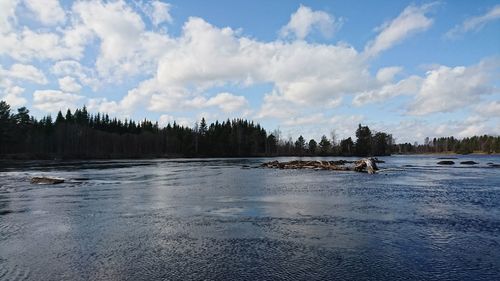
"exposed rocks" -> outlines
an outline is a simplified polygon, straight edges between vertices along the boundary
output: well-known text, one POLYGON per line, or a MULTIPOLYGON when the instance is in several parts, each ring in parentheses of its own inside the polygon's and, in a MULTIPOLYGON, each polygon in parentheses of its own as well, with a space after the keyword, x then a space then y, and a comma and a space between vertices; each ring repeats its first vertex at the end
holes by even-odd
POLYGON ((348 170, 348 168, 343 166, 347 162, 343 160, 337 161, 303 161, 297 160, 286 162, 280 162, 277 160, 261 164, 262 167, 282 169, 306 169, 329 170, 348 170))
POLYGON ((30 182, 32 183, 30 184, 47 184, 45 185, 53 184, 57 184, 64 183, 65 180, 60 178, 41 177, 33 177, 30 182))
POLYGON ((362 159, 355 162, 355 165, 354 170, 358 172, 362 172, 366 170, 369 174, 374 174, 377 169, 378 171, 378 168, 376 164, 376 160, 373 158, 364 158, 366 159, 362 159))
POLYGON ((489 167, 494 168, 500 168, 500 164, 495 164, 497 163, 488 162, 490 163, 487 163, 489 167))
POLYGON ((454 165, 455 163, 454 161, 446 160, 442 161, 440 161, 436 164, 441 165, 454 165))
POLYGON ((480 164, 474 161, 463 161, 461 162, 460 163, 460 164, 467 165, 473 165, 480 164))
POLYGON ((354 162, 350 162, 345 160, 331 161, 305 161, 297 160, 286 162, 280 162, 276 160, 262 164, 261 167, 281 169, 306 169, 323 170, 344 171, 348 171, 367 172, 371 174, 375 172, 378 168, 375 162, 375 158, 369 158, 365 159, 362 159, 354 162), (354 163, 354 167, 349 167, 344 164, 349 163, 354 163))

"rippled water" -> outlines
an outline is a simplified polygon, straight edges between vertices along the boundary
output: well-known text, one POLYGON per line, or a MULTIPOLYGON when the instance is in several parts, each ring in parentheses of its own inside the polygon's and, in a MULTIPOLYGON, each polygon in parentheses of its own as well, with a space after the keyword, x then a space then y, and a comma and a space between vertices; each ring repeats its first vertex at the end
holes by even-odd
POLYGON ((475 160, 479 165, 438 166, 436 156, 395 156, 387 158, 381 173, 372 175, 350 172, 299 170, 279 170, 255 168, 261 163, 270 159, 225 159, 151 160, 73 162, 0 162, 0 280, 188 280, 192 279, 225 280, 452 280, 500 280, 500 168, 488 168, 486 162, 500 163, 499 156, 462 156, 456 161, 475 160), (31 185, 28 180, 33 176, 55 176, 67 179, 66 183, 52 186, 31 185))

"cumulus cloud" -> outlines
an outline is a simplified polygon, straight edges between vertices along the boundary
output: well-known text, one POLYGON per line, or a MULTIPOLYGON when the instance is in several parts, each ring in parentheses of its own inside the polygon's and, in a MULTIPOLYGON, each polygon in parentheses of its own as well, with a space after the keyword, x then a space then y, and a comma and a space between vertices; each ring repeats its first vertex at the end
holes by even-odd
POLYGON ((150 16, 153 24, 157 26, 162 23, 166 22, 168 23, 172 23, 173 19, 170 14, 171 5, 170 4, 159 1, 154 1, 149 5, 151 5, 150 12, 150 16))
POLYGON ((395 83, 384 83, 379 86, 369 90, 363 91, 355 95, 353 100, 353 104, 357 106, 362 106, 369 103, 380 102, 396 96, 407 94, 408 95, 414 94, 419 91, 422 83, 422 78, 418 76, 414 75, 399 81, 395 83))
POLYGON ((275 118, 286 119, 294 117, 298 111, 295 105, 286 100, 275 91, 265 95, 260 109, 255 118, 261 119, 266 118, 275 118))
POLYGON ((461 108, 477 104, 481 101, 481 97, 491 94, 499 90, 494 87, 492 83, 499 74, 500 68, 500 60, 497 58, 486 59, 475 65, 469 66, 459 66, 453 67, 442 65, 436 65, 431 69, 427 71, 423 77, 414 75, 402 79, 396 82, 386 83, 381 83, 372 89, 360 92, 354 96, 353 105, 360 106, 370 103, 383 101, 396 96, 403 95, 413 96, 413 102, 409 105, 408 114, 413 115, 425 115, 440 112, 451 112, 461 108))
POLYGON ((90 68, 82 65, 77 61, 71 60, 63 60, 55 63, 51 68, 51 72, 58 77, 62 77, 69 76, 78 78, 79 82, 84 85, 91 86, 94 90, 97 89, 101 82, 95 77, 96 75, 94 71, 90 68))
POLYGON ((415 33, 427 30, 433 24, 433 20, 426 15, 434 4, 424 4, 426 5, 419 6, 411 5, 404 9, 400 15, 391 21, 383 24, 376 29, 379 33, 376 38, 365 46, 365 53, 369 56, 373 56, 383 51, 388 49, 397 44, 409 36, 415 33))
POLYGON ((448 38, 455 38, 460 35, 467 32, 480 30, 481 28, 490 22, 500 19, 500 5, 496 5, 489 10, 484 14, 482 15, 469 18, 459 25, 457 25, 452 29, 448 31, 445 35, 448 38))
POLYGON ((329 45, 309 44, 305 42, 293 42, 289 43, 279 42, 264 43, 244 37, 238 37, 232 29, 228 28, 219 29, 199 18, 191 18, 184 26, 183 37, 179 39, 180 45, 166 54, 158 64, 157 78, 167 85, 193 85, 204 88, 231 83, 243 85, 259 83, 273 83, 279 93, 292 102, 304 104, 324 102, 325 99, 334 99, 344 93, 355 91, 361 88, 371 80, 367 65, 352 46, 344 45, 329 45))
POLYGON ((22 96, 23 93, 25 89, 18 86, 11 86, 13 87, 8 87, 3 90, 4 94, 2 98, 2 100, 3 100, 13 107, 19 107, 24 105, 27 103, 27 99, 23 97, 22 96))
POLYGON ((390 123, 381 122, 369 124, 371 129, 390 132, 394 136, 395 136, 398 143, 408 142, 412 143, 416 141, 423 144, 425 138, 428 137, 433 138, 454 136, 459 138, 470 137, 475 135, 492 134, 500 134, 500 126, 490 124, 483 118, 478 118, 473 116, 462 120, 451 120, 439 123, 433 123, 427 120, 417 119, 404 120, 390 123))
POLYGON ((46 25, 52 25, 64 22, 66 17, 65 13, 60 4, 58 0, 42 0, 44 1, 36 0, 24 0, 27 7, 35 14, 37 19, 42 23, 46 25))
POLYGON ((6 32, 10 31, 12 28, 12 21, 16 21, 15 10, 19 2, 19 0, 0 0, 0 34, 6 32))
POLYGON ((80 91, 82 87, 81 86, 80 84, 76 82, 75 78, 69 76, 65 76, 65 77, 58 79, 59 87, 63 92, 76 93, 80 91))
POLYGON ((306 106, 317 104, 335 107, 340 103, 342 95, 362 90, 372 84, 374 80, 368 70, 368 64, 353 47, 345 44, 331 45, 309 44, 303 41, 285 42, 275 41, 267 43, 241 36, 231 28, 217 28, 200 18, 190 18, 184 25, 182 35, 171 42, 170 48, 165 49, 158 62, 156 74, 153 78, 143 82, 136 88, 129 91, 122 101, 115 102, 130 110, 150 99, 148 109, 157 111, 179 109, 179 105, 191 105, 204 100, 194 98, 208 88, 223 85, 237 85, 244 87, 261 83, 272 83, 275 88, 275 93, 290 103, 306 106), (142 102, 127 102, 135 99, 142 102))
POLYGON ((40 31, 34 31, 26 27, 24 27, 20 32, 0 33, 0 55, 6 55, 20 61, 30 61, 34 59, 43 60, 58 60, 70 58, 79 59, 83 56, 84 46, 83 47, 84 40, 79 40, 79 44, 75 44, 75 41, 57 33, 40 31))
POLYGON ((476 65, 468 67, 462 66, 453 67, 443 66, 439 66, 427 72, 416 95, 414 102, 410 105, 409 114, 416 115, 422 115, 439 112, 448 112, 452 111, 475 104, 480 101, 481 97, 493 93, 495 89, 491 82, 494 76, 498 77, 498 73, 500 69, 500 64, 498 59, 492 60, 485 60, 476 65))
POLYGON ((36 90, 33 94, 34 107, 42 111, 53 113, 55 113, 60 110, 73 109, 77 108, 79 106, 78 102, 80 102, 84 97, 79 95, 67 93, 57 90, 36 90))
POLYGON ((143 71, 152 71, 151 67, 151 63, 160 57, 165 50, 169 42, 169 38, 165 35, 147 31, 145 29, 145 25, 140 15, 122 0, 118 1, 103 3, 102 1, 77 2, 73 7, 73 11, 85 27, 92 31, 100 40, 100 51, 96 61, 96 67, 99 74, 103 77, 114 79, 119 79, 125 76, 139 73, 143 71))
POLYGON ((240 110, 246 106, 248 105, 248 103, 247 99, 243 96, 237 96, 230 93, 224 92, 225 93, 220 93, 213 97, 209 99, 208 99, 206 104, 209 106, 215 106, 219 107, 222 111, 227 113, 232 112, 234 112, 240 110))
POLYGON ((301 5, 296 12, 291 15, 290 20, 286 25, 281 28, 280 35, 283 37, 289 37, 293 35, 296 38, 302 40, 306 38, 314 29, 318 29, 324 37, 328 38, 332 37, 333 33, 340 28, 342 24, 342 20, 337 20, 331 15, 323 11, 314 11, 309 7, 301 5))
POLYGON ((285 125, 292 126, 312 125, 313 124, 321 124, 325 122, 325 117, 323 113, 317 113, 315 114, 309 115, 296 117, 288 118, 284 123, 285 125))
POLYGON ((379 82, 383 83, 392 82, 395 76, 403 70, 403 68, 398 66, 394 66, 390 67, 386 67, 382 68, 377 71, 376 78, 379 82))
POLYGON ((163 127, 168 126, 166 125, 171 124, 171 126, 174 122, 179 125, 187 127, 193 126, 194 123, 192 119, 191 118, 183 117, 176 117, 171 115, 165 114, 164 114, 160 116, 159 121, 159 125, 163 127))
MULTIPOLYGON (((178 122, 193 123, 185 117, 174 117, 181 111, 193 111, 214 117, 243 116, 260 119, 277 118, 280 124, 299 130, 320 130, 324 133, 324 126, 333 127, 341 134, 352 135, 352 130, 364 117, 356 115, 346 115, 330 118, 328 111, 351 99, 354 105, 360 106, 402 95, 408 96, 404 101, 412 101, 407 113, 421 116, 438 112, 448 112, 464 106, 472 108, 480 102, 485 113, 476 113, 485 118, 492 117, 499 104, 483 101, 484 96, 496 92, 492 85, 499 67, 486 63, 469 66, 453 66, 437 65, 423 75, 407 75, 400 66, 389 66, 373 70, 371 63, 375 56, 413 35, 431 28, 433 20, 429 15, 434 4, 418 6, 410 5, 396 17, 376 29, 377 33, 361 52, 345 42, 331 44, 307 42, 316 31, 329 39, 340 26, 343 21, 325 12, 301 6, 294 12, 276 40, 263 41, 247 35, 240 29, 215 26, 201 18, 191 17, 185 22, 179 35, 168 34, 164 23, 173 23, 169 4, 158 1, 75 1, 70 10, 60 12, 60 4, 56 0, 35 11, 38 0, 0 0, 0 56, 14 62, 12 66, 0 68, 0 89, 3 96, 18 105, 27 103, 19 82, 47 83, 47 76, 35 67, 48 67, 50 78, 58 82, 60 90, 35 91, 33 97, 35 109, 51 112, 86 103, 89 109, 127 116, 137 110, 160 112, 163 124, 177 118, 178 122), (95 92, 100 88, 124 82, 136 84, 122 96, 86 98, 76 94, 89 87, 95 92), (22 12, 27 9, 15 9, 19 4, 29 8, 45 26, 37 28, 17 22, 16 12, 22 12), (247 97, 217 90, 239 93, 252 92, 254 87, 266 86, 266 92, 258 109, 251 109, 247 97), (50 11, 44 9, 51 6, 56 7, 50 11), (316 129, 313 124, 322 124, 316 129)), ((474 21, 469 30, 476 30, 492 19, 488 12, 487 20, 474 21)), ((464 132, 472 132, 472 127, 448 124, 448 128, 456 128, 464 132)), ((481 130, 489 130, 484 125, 481 130)))
POLYGON ((487 117, 500 117, 500 101, 490 101, 492 102, 483 103, 476 106, 475 109, 476 113, 479 115, 487 117))
MULTIPOLYGON (((65 86, 66 76, 73 77, 75 83, 92 86, 94 90, 105 81, 116 83, 122 78, 139 74, 153 76, 141 82, 136 88, 132 89, 120 100, 110 100, 104 97, 91 100, 94 107, 101 109, 130 112, 144 105, 148 110, 159 111, 181 110, 185 108, 202 108, 213 105, 224 112, 239 110, 247 105, 246 99, 226 93, 207 98, 203 91, 215 86, 234 85, 245 87, 257 84, 272 84, 273 96, 266 96, 258 117, 279 115, 272 109, 287 106, 296 108, 314 106, 332 108, 341 105, 343 95, 363 92, 391 79, 398 71, 388 68, 374 77, 370 74, 369 63, 365 57, 348 44, 311 44, 304 41, 279 41, 263 42, 245 36, 229 27, 215 27, 202 19, 193 17, 187 20, 179 37, 171 38, 167 34, 148 31, 140 15, 124 1, 105 2, 92 0, 84 2, 76 2, 72 8, 72 25, 63 30, 61 34, 34 32, 26 28, 23 32, 27 35, 17 35, 16 40, 23 41, 25 37, 39 38, 51 43, 41 44, 43 57, 60 60, 52 68, 52 72, 58 76, 63 92, 77 91, 65 86), (56 45, 66 46, 69 57, 81 55, 86 39, 99 38, 99 53, 95 62, 95 72, 78 61, 65 59, 64 50, 54 49, 59 56, 52 55, 49 50, 56 45)), ((301 5, 281 32, 293 34, 302 39, 314 29, 329 33, 341 22, 322 11, 314 11, 301 5)), ((30 39, 31 44, 24 44, 16 58, 35 57, 35 40, 30 39)), ((151 12, 156 11, 163 15, 163 21, 172 21, 166 15, 167 6, 160 2, 148 3, 151 12)), ((428 8, 410 6, 398 18, 412 18, 411 14, 428 8)), ((387 28, 394 29, 393 23, 387 28)))
POLYGON ((34 83, 41 84, 47 84, 48 81, 43 72, 35 67, 31 65, 21 64, 16 63, 11 66, 10 69, 4 69, 0 64, 0 74, 3 78, 29 81, 34 83))
POLYGON ((338 138, 345 138, 350 137, 354 135, 356 129, 360 123, 364 123, 365 119, 364 115, 335 115, 328 120, 329 124, 336 134, 338 138))

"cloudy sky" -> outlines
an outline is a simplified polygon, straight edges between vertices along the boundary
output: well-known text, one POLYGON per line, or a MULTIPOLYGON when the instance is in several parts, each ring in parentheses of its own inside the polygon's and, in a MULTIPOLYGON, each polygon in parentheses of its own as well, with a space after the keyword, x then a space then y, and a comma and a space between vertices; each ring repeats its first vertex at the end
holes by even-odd
POLYGON ((392 132, 398 141, 422 141, 426 137, 453 135, 461 137, 477 134, 500 134, 500 5, 498 1, 264 1, 69 1, 47 0, 0 0, 0 99, 5 100, 14 108, 27 106, 36 117, 86 105, 93 112, 105 112, 121 118, 152 119, 164 124, 176 120, 180 124, 191 125, 203 116, 209 121, 238 117, 256 120, 269 130, 280 129, 284 137, 297 137, 300 133, 309 138, 317 138, 334 130, 339 138, 352 135, 358 123, 368 124, 373 130, 392 132))

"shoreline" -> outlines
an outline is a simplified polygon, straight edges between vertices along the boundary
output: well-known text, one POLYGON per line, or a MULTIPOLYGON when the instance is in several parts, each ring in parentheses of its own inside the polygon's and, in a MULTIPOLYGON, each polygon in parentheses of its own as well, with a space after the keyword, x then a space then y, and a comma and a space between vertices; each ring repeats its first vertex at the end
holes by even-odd
POLYGON ((281 158, 285 157, 308 158, 322 158, 333 157, 342 158, 340 157, 349 158, 384 157, 413 156, 441 156, 448 157, 486 156, 500 156, 500 153, 492 153, 477 152, 468 154, 450 153, 425 153, 397 154, 373 156, 363 156, 351 155, 347 156, 343 155, 275 155, 269 156, 265 155, 243 156, 185 156, 179 155, 149 156, 133 157, 135 156, 113 157, 35 157, 28 157, 25 155, 10 155, 6 157, 0 157, 0 162, 3 161, 101 161, 132 160, 161 160, 190 159, 230 159, 253 158, 281 158))

